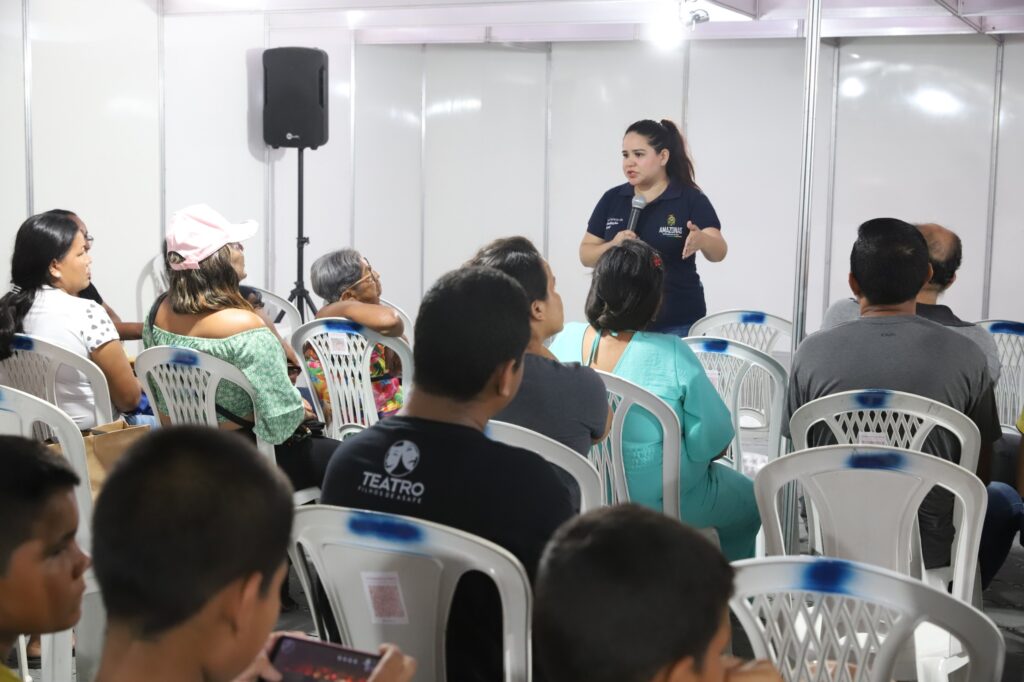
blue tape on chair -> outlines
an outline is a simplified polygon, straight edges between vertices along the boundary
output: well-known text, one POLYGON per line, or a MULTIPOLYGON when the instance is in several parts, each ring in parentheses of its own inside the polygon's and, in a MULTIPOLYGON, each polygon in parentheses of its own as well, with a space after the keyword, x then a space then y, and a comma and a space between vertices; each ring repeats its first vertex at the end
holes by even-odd
POLYGON ((741 323, 748 324, 764 324, 766 318, 766 314, 762 312, 751 311, 749 312, 742 313, 740 319, 741 323))
POLYGON ((855 453, 851 454, 847 461, 847 468, 864 469, 902 470, 905 465, 905 458, 903 454, 898 452, 870 452, 868 453, 855 453))
POLYGON ((860 407, 867 409, 879 409, 888 406, 891 399, 891 393, 886 390, 868 390, 860 392, 854 396, 855 400, 860 407))
POLYGON ((714 353, 726 353, 729 347, 729 341, 720 339, 716 339, 712 340, 706 340, 701 343, 701 350, 705 352, 714 353))
POLYGON ((854 567, 848 562, 836 559, 819 559, 805 568, 799 588, 806 591, 836 594, 850 594, 848 586, 854 576, 854 567))
POLYGON ((343 320, 329 319, 324 321, 324 328, 330 332, 354 333, 358 333, 362 331, 363 325, 351 321, 343 320))
POLYGON ((1001 321, 992 324, 989 328, 991 333, 1000 333, 1024 336, 1024 323, 1021 323, 1009 321, 1001 321))
POLYGON ((196 354, 190 351, 182 349, 174 352, 170 360, 171 364, 194 367, 199 365, 199 356, 196 354))
POLYGON ((393 542, 419 542, 422 538, 423 532, 420 527, 409 522, 367 514, 354 515, 349 522, 349 530, 357 535, 370 536, 393 542))
POLYGON ((34 348, 34 340, 30 337, 23 335, 15 335, 11 342, 11 346, 12 350, 32 351, 34 348))

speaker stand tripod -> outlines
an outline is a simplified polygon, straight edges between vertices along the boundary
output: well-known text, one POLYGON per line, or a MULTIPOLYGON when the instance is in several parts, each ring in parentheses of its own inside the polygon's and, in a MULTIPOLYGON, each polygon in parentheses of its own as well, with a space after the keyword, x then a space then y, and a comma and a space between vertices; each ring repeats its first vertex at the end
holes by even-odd
POLYGON ((303 214, 304 200, 304 148, 300 146, 298 150, 298 177, 297 218, 297 275, 295 286, 289 294, 288 301, 294 303, 300 315, 300 319, 305 323, 307 306, 312 319, 316 314, 317 309, 312 300, 309 293, 304 284, 304 248, 310 242, 309 238, 304 236, 303 214))

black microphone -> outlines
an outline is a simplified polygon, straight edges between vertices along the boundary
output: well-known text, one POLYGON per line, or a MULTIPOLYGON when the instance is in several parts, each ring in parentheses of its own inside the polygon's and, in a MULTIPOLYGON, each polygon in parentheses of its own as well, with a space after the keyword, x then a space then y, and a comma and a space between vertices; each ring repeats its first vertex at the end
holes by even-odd
POLYGON ((631 210, 626 230, 630 231, 634 231, 641 211, 647 204, 647 200, 641 195, 637 194, 632 198, 631 205, 631 210))

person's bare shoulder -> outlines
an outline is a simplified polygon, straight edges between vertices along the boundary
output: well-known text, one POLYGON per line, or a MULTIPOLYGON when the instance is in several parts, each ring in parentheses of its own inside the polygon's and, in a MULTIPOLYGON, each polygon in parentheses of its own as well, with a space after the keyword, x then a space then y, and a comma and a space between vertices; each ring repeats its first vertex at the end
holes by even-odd
POLYGON ((194 335, 206 338, 224 338, 247 331, 266 327, 264 321, 254 312, 242 309, 234 308, 218 311, 209 315, 199 322, 194 329, 194 335))

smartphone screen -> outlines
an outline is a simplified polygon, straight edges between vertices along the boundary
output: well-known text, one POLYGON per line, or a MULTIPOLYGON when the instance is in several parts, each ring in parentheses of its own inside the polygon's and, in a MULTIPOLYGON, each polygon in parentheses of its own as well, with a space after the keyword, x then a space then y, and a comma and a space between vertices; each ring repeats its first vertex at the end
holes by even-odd
POLYGON ((348 649, 335 644, 283 636, 276 643, 271 655, 271 662, 282 676, 284 682, 316 682, 327 680, 342 682, 367 682, 381 656, 348 649))

